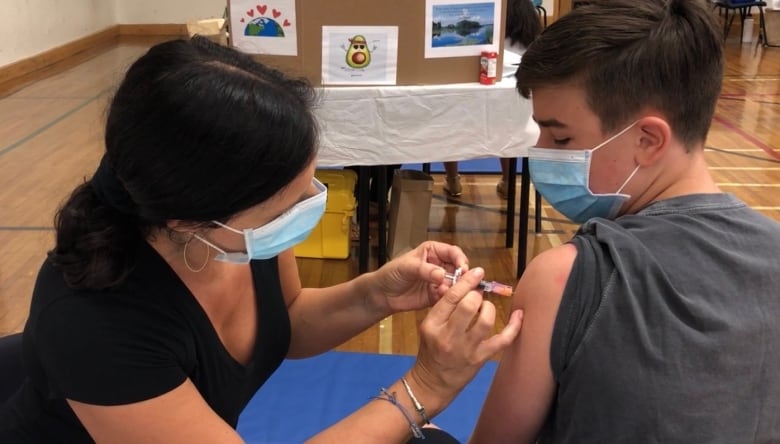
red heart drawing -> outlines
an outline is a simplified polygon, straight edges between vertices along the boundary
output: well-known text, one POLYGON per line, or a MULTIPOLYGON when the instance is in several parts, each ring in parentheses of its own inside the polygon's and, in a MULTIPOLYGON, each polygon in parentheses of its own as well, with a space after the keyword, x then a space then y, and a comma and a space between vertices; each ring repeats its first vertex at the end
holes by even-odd
POLYGON ((251 17, 255 16, 254 15, 254 10, 251 9, 247 11, 247 15, 249 15, 251 17))
POLYGON ((245 21, 244 17, 243 19, 242 17, 240 20, 241 23, 244 23, 245 21))
POLYGON ((274 18, 278 18, 281 14, 281 12, 276 10, 277 9, 273 9, 272 12, 274 18))
POLYGON ((263 15, 266 13, 267 7, 266 5, 258 5, 257 8, 258 12, 262 15, 263 15))
POLYGON ((286 18, 283 23, 283 27, 284 26, 286 27, 291 25, 291 24, 286 18))

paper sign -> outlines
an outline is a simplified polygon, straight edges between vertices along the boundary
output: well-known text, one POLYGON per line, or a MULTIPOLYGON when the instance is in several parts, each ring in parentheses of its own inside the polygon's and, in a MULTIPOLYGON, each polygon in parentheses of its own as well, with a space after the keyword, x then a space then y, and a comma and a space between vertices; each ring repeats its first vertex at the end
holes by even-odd
POLYGON ((478 55, 483 51, 499 51, 499 42, 502 36, 494 33, 500 32, 501 1, 457 0, 426 0, 425 58, 429 58, 473 56, 478 55))
POLYGON ((260 1, 230 0, 230 35, 233 46, 246 53, 297 56, 297 24, 294 0, 266 0, 260 1))
POLYGON ((392 26, 323 26, 322 31, 322 85, 396 85, 398 43, 398 27, 392 26))

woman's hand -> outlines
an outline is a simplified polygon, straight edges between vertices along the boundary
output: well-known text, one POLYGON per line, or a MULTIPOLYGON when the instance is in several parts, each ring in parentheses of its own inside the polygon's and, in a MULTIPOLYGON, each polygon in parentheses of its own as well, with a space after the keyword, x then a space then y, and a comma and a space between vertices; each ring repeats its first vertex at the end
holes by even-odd
POLYGON ((484 271, 479 267, 466 273, 444 295, 432 308, 420 326, 420 346, 416 363, 409 373, 410 385, 414 381, 415 391, 420 390, 419 399, 435 414, 451 402, 468 382, 473 378, 486 361, 512 343, 519 333, 522 320, 522 310, 514 310, 503 330, 497 334, 493 334, 496 315, 495 307, 491 302, 484 300, 480 292, 474 290, 484 275, 484 271))
MULTIPOLYGON (((514 311, 503 331, 494 335, 495 308, 490 302, 484 301, 476 289, 485 272, 478 268, 465 274, 451 287, 447 288, 440 300, 434 305, 420 326, 421 343, 416 362, 406 376, 410 397, 406 385, 398 380, 387 388, 387 392, 394 394, 396 402, 412 415, 411 419, 421 424, 425 418, 431 419, 444 409, 476 374, 488 359, 514 341, 520 331, 521 311, 514 311)), ((357 442, 407 442, 410 431, 409 421, 390 402, 370 402, 354 413, 313 438, 310 443, 357 442)), ((429 242, 413 252, 414 259, 405 256, 401 259, 436 274, 427 264, 435 268, 441 266, 445 268, 465 266, 465 255, 455 247, 429 242), (428 255, 414 256, 427 251, 428 255)), ((430 279, 408 271, 402 277, 411 276, 423 281, 433 295, 444 287, 430 283, 430 279)), ((392 270, 404 269, 404 264, 389 262, 392 270)), ((412 286, 401 280, 398 287, 412 286)))
POLYGON ((451 282, 445 278, 445 272, 452 273, 455 269, 460 267, 464 272, 468 269, 468 261, 466 256, 459 247, 439 242, 428 241, 421 244, 413 250, 389 262, 373 273, 372 290, 374 304, 384 312, 393 313, 401 311, 415 310, 431 306, 450 288, 451 282))

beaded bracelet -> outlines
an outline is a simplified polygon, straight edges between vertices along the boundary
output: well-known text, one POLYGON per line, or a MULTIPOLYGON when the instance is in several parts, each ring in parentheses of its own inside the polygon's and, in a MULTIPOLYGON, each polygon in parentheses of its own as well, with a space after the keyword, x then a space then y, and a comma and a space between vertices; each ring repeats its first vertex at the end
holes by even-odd
POLYGON ((415 438, 426 439, 421 429, 414 420, 411 415, 402 404, 398 403, 395 393, 390 393, 384 388, 380 388, 380 396, 372 397, 371 399, 385 400, 396 406, 401 412, 409 423, 412 434, 415 438))
POLYGON ((415 409, 421 417, 425 424, 430 424, 430 422, 426 415, 425 409, 423 405, 418 401, 405 377, 402 377, 401 380, 405 388, 407 393, 412 401, 415 409))

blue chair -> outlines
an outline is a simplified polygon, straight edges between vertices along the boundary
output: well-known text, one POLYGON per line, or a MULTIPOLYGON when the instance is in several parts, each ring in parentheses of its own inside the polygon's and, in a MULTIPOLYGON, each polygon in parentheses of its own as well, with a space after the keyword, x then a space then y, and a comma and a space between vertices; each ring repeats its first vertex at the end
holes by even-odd
POLYGON ((547 14, 546 9, 542 6, 543 0, 531 0, 537 12, 543 20, 543 25, 545 29, 547 26, 547 14))
MULTIPOLYGON (((724 29, 723 33, 724 41, 728 36, 729 30, 737 14, 739 14, 741 26, 741 32, 744 28, 744 23, 746 18, 752 15, 752 8, 755 7, 759 10, 759 42, 762 42, 764 46, 778 46, 769 44, 767 38, 764 10, 763 8, 767 5, 765 1, 737 0, 716 0, 713 7, 718 8, 720 16, 725 13, 724 20, 724 29)), ((742 41, 743 32, 740 36, 740 44, 742 41)))

